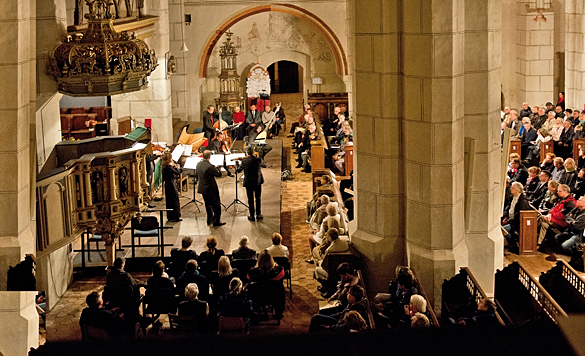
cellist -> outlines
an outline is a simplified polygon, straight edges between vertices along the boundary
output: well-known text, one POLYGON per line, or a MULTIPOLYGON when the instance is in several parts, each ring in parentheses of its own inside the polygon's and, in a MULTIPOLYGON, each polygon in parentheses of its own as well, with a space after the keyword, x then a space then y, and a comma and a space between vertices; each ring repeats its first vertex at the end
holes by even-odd
POLYGON ((213 139, 208 146, 208 149, 217 153, 224 154, 224 168, 226 171, 228 176, 233 176, 233 175, 228 168, 226 164, 226 160, 225 155, 231 154, 230 147, 227 140, 225 138, 225 133, 221 131, 217 133, 216 138, 213 139))

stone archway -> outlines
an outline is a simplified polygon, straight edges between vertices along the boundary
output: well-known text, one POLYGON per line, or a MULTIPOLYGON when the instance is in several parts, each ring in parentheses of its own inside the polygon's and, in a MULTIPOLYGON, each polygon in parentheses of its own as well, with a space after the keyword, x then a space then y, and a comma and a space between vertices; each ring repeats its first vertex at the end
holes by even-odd
POLYGON ((253 15, 270 11, 286 13, 302 19, 310 24, 323 35, 333 52, 337 69, 337 74, 341 76, 349 74, 348 61, 341 43, 338 38, 329 26, 316 15, 306 10, 294 5, 286 4, 273 4, 263 6, 255 7, 241 12, 233 16, 217 29, 210 37, 204 49, 200 62, 199 73, 199 77, 203 78, 207 77, 207 71, 210 58, 213 50, 224 33, 231 27, 237 23, 253 15))

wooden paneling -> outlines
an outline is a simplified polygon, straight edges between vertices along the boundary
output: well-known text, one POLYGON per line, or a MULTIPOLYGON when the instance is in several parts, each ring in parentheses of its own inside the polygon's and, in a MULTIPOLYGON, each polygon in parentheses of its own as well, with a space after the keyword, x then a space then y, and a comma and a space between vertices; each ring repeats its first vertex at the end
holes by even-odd
POLYGON ((538 228, 537 217, 538 213, 534 210, 528 210, 524 211, 520 211, 520 221, 519 244, 519 255, 535 255, 537 252, 537 242, 538 228))

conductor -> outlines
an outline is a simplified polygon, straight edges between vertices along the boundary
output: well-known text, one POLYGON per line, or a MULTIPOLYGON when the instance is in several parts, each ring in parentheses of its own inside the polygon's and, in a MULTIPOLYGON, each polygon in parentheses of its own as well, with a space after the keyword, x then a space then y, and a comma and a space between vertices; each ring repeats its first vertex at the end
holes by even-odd
POLYGON ((241 165, 237 168, 237 172, 244 171, 244 180, 243 185, 246 189, 248 201, 249 212, 250 214, 247 220, 254 221, 255 219, 259 220, 263 219, 263 215, 261 213, 261 186, 264 182, 261 167, 265 167, 265 163, 261 158, 254 156, 254 147, 248 146, 246 149, 246 156, 242 161, 241 165), (256 218, 253 216, 256 212, 256 218))
POLYGON ((196 172, 198 180, 198 193, 202 194, 205 204, 207 216, 207 225, 222 226, 226 224, 225 222, 221 222, 221 203, 219 193, 219 191, 215 177, 221 177, 221 171, 209 162, 211 155, 211 151, 205 150, 203 153, 203 159, 196 165, 196 172))

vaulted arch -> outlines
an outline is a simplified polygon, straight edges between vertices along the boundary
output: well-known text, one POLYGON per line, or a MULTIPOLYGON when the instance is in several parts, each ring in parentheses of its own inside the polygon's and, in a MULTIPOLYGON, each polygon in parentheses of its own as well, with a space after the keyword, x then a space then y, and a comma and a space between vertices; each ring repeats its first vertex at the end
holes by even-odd
POLYGON ((332 50, 336 61, 337 75, 348 75, 348 64, 346 56, 340 41, 331 28, 316 15, 306 10, 294 5, 286 4, 272 4, 252 8, 240 12, 229 19, 212 34, 204 49, 200 63, 199 77, 203 78, 207 76, 207 70, 210 57, 215 46, 218 42, 223 34, 231 27, 242 20, 253 15, 265 12, 275 11, 289 14, 305 20, 318 30, 325 38, 332 50))

